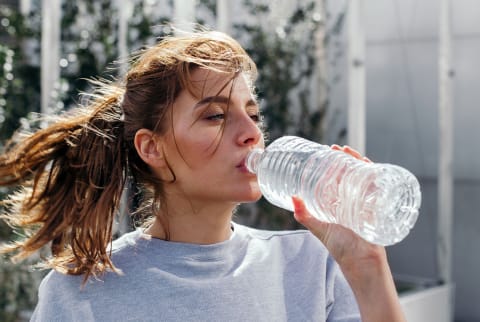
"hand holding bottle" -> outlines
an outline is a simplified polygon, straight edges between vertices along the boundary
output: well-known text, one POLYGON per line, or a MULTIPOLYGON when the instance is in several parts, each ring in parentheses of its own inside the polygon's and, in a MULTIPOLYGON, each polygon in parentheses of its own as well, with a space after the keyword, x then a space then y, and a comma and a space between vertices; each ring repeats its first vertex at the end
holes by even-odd
POLYGON ((388 263, 385 248, 368 242, 349 229, 337 224, 322 222, 311 215, 300 198, 293 196, 294 212, 295 219, 312 232, 316 237, 320 239, 339 265, 345 277, 349 283, 354 293, 361 313, 362 321, 378 322, 382 321, 401 322, 406 321, 399 302, 395 286, 388 263))
MULTIPOLYGON (((385 251, 384 248, 366 241, 350 229, 338 224, 329 223, 319 220, 310 214, 301 198, 294 196, 292 200, 294 207, 294 218, 312 232, 316 237, 320 239, 341 267, 351 268, 366 260, 371 259, 375 257, 382 256, 385 251)), ((341 147, 333 144, 332 149, 345 152, 360 160, 367 162, 371 162, 368 158, 361 156, 359 152, 348 146, 341 147)))
MULTIPOLYGON (((296 220, 308 229, 322 242, 339 265, 343 273, 353 290, 358 303, 363 321, 386 321, 401 322, 405 321, 388 263, 385 248, 367 241, 351 230, 341 225, 321 221, 309 213, 302 199, 294 196, 292 200, 294 207, 294 216, 296 220)), ((355 151, 349 147, 332 146, 333 149, 342 151, 367 162, 372 162, 355 151)))

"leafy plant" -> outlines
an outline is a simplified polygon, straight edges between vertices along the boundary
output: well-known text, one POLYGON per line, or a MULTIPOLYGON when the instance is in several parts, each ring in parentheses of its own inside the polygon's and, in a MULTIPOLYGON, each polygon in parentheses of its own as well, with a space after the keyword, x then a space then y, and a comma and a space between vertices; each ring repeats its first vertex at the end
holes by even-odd
POLYGON ((20 13, 13 11, 7 7, 0 7, 0 14, 2 22, 0 25, 0 37, 10 41, 0 45, 0 141, 10 137, 13 132, 20 126, 22 119, 27 116, 29 112, 38 112, 40 109, 40 70, 38 65, 33 62, 25 55, 26 49, 38 54, 39 40, 39 33, 34 30, 39 30, 38 16, 32 13, 26 20, 20 13))
MULTIPOLYGON (((277 26, 273 29, 269 24, 261 23, 269 20, 270 6, 256 1, 244 0, 245 6, 255 18, 252 22, 239 24, 234 26, 238 38, 243 39, 247 51, 256 63, 259 74, 257 83, 258 95, 265 121, 267 137, 271 141, 283 135, 295 135, 320 141, 322 136, 322 123, 328 103, 327 99, 323 98, 318 106, 312 106, 312 101, 311 83, 316 75, 314 71, 317 67, 315 53, 319 44, 315 44, 316 34, 324 22, 319 19, 318 10, 325 8, 316 8, 316 2, 312 1, 300 4, 285 21, 283 25, 277 26)), ((271 205, 263 199, 255 206, 249 205, 242 205, 238 210, 238 215, 241 221, 253 226, 274 229, 298 228, 296 222, 288 212, 271 205)))

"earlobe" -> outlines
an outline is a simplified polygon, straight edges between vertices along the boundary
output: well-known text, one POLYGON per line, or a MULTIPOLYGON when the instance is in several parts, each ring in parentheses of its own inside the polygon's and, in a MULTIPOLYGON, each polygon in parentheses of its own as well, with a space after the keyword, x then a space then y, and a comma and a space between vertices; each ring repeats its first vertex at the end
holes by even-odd
POLYGON ((150 166, 156 168, 162 167, 166 164, 160 142, 159 141, 159 137, 155 135, 152 131, 145 129, 141 129, 136 132, 134 140, 134 144, 138 154, 143 161, 150 166))

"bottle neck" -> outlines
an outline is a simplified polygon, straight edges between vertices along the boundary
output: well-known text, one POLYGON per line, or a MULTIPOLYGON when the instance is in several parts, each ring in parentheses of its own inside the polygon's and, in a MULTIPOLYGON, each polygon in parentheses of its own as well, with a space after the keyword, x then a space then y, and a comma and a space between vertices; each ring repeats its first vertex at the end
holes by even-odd
POLYGON ((263 149, 257 148, 250 151, 245 160, 245 164, 248 170, 251 172, 256 174, 258 170, 258 167, 260 162, 261 156, 264 151, 263 149))

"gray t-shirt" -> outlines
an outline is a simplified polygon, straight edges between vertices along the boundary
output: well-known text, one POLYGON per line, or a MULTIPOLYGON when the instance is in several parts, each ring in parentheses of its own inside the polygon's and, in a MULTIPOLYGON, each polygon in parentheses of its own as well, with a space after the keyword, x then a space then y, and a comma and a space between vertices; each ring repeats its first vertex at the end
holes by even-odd
POLYGON ((82 289, 82 276, 71 276, 52 271, 43 280, 39 289, 39 300, 31 321, 65 322, 70 321, 211 321, 302 321, 360 321, 358 308, 352 292, 339 268, 321 243, 308 231, 287 231, 277 232, 257 230, 233 223, 234 231, 230 240, 216 244, 203 245, 169 242, 149 237, 139 230, 126 234, 114 242, 112 258, 115 265, 122 270, 123 276, 110 272, 96 279, 90 279, 82 289))

